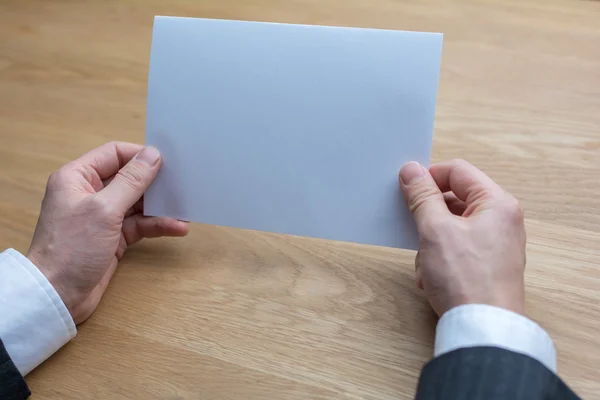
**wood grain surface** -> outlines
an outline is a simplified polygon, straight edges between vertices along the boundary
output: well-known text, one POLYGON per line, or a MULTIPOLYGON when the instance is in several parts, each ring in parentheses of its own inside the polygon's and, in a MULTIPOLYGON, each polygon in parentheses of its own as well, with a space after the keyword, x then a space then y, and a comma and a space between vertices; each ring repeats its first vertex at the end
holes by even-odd
MULTIPOLYGON (((600 2, 579 0, 402 1, 386 0, 152 0, 54 1, 2 0, 0 8, 0 245, 27 251, 48 173, 88 150, 109 140, 144 142, 145 99, 153 14, 444 32, 445 36, 432 161, 461 157, 470 160, 517 196, 526 208, 528 233, 527 312, 555 338, 560 375, 585 399, 600 398, 600 12, 600 2)), ((101 305, 74 340, 27 377, 35 399, 411 399, 421 367, 431 357, 435 318, 413 280, 413 252, 198 225, 194 225, 190 236, 182 240, 161 239, 142 243, 128 252, 101 305)))

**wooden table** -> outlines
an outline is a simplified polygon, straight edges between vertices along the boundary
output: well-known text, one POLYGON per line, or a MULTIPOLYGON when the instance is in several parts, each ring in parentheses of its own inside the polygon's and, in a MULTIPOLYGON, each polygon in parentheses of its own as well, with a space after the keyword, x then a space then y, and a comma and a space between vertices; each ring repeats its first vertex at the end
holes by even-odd
MULTIPOLYGON (((600 397, 600 2, 577 0, 415 1, 371 0, 185 0, 57 1, 3 0, 0 9, 0 244, 26 252, 49 172, 86 151, 109 140, 143 142, 147 75, 153 15, 157 14, 445 32, 445 39, 434 140, 433 161, 462 157, 473 162, 522 200, 528 216, 527 312, 555 338, 560 375, 586 399, 600 397)), ((435 319, 413 279, 413 252, 197 225, 184 240, 154 240, 140 244, 127 254, 95 316, 79 327, 79 336, 27 377, 35 399, 314 399, 347 398, 392 399, 412 397, 420 369, 431 356, 435 319)))

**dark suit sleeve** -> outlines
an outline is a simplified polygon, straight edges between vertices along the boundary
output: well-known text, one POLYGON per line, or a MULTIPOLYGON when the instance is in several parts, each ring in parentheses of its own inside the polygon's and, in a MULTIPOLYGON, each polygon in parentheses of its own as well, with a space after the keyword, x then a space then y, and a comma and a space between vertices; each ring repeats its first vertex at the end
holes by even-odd
POLYGON ((0 399, 5 400, 20 400, 28 398, 30 395, 29 389, 23 377, 12 361, 5 348, 1 339, 0 342, 0 399))
POLYGON ((574 400, 579 398, 560 378, 538 361, 525 355, 495 347, 470 347, 449 352, 432 360, 423 368, 418 384, 416 400, 480 400, 502 400, 506 399, 517 400, 574 400))

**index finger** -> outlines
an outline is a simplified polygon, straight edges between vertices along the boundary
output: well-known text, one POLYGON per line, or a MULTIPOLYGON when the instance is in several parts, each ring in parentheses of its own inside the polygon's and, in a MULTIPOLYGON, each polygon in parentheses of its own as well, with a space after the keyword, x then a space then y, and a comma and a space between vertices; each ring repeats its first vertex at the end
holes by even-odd
POLYGON ((476 167, 465 160, 454 160, 450 161, 437 163, 432 165, 429 170, 441 191, 446 192, 452 191, 461 200, 467 203, 471 202, 473 196, 477 196, 483 193, 491 197, 498 197, 504 194, 503 189, 488 176, 476 167))
POLYGON ((72 162, 76 165, 82 165, 90 167, 95 170, 102 181, 114 175, 138 153, 145 147, 138 144, 123 142, 110 142, 90 151, 72 162))

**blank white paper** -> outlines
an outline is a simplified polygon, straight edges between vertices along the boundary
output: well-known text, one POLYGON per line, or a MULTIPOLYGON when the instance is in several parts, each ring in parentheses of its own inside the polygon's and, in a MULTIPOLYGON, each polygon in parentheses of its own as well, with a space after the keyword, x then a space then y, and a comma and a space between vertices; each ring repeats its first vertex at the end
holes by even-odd
POLYGON ((145 214, 225 226, 377 245, 418 249, 418 238, 413 221, 402 199, 398 183, 398 171, 404 163, 412 160, 428 166, 430 156, 442 46, 442 34, 384 30, 171 17, 156 17, 154 22, 148 86, 146 144, 157 147, 163 156, 163 168, 145 196, 145 214))

